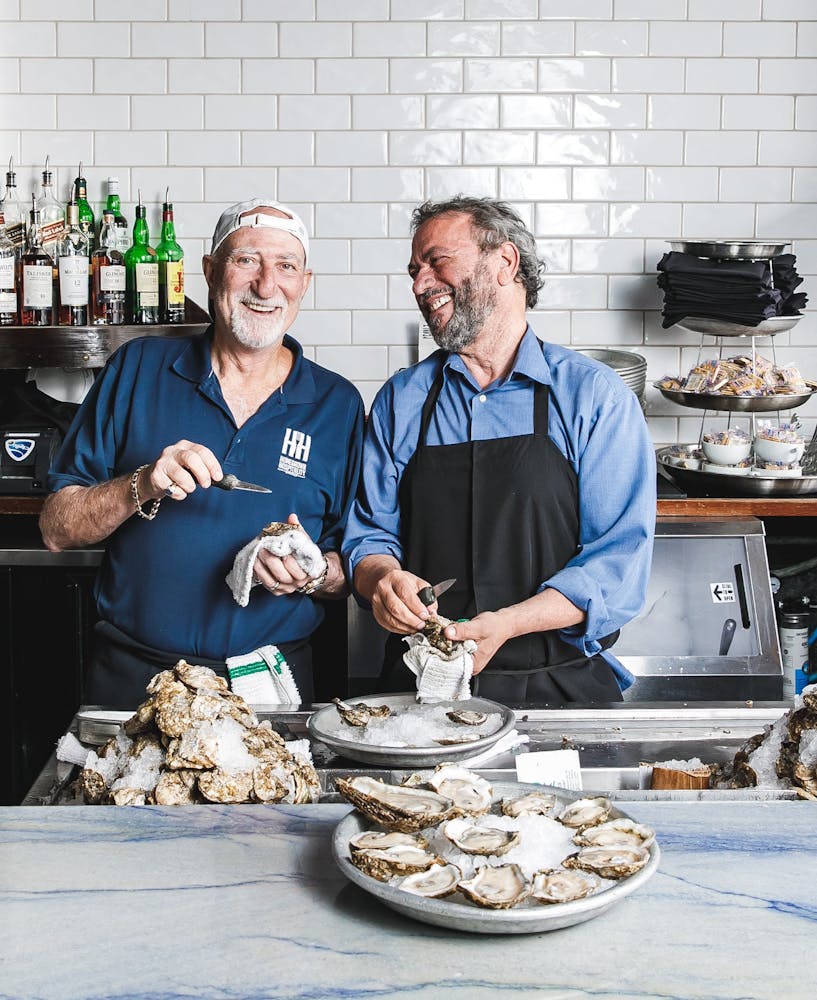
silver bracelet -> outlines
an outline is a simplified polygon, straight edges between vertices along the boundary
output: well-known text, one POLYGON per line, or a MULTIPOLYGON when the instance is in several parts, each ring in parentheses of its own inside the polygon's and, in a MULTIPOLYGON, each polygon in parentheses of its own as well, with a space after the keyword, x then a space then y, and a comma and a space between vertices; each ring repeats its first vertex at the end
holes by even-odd
POLYGON ((142 508, 143 504, 139 497, 138 488, 138 480, 139 476, 144 469, 148 468, 148 464, 144 464, 136 469, 133 473, 130 479, 130 490, 136 513, 140 517, 147 520, 152 520, 156 517, 162 498, 154 499, 148 513, 145 513, 142 508))

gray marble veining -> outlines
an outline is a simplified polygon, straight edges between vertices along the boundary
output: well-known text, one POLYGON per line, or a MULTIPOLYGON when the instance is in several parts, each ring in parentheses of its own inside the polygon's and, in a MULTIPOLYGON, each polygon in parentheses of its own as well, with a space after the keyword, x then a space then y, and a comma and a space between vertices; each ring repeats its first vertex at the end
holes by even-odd
POLYGON ((225 1000, 409 997, 413 1000, 483 1000, 502 997, 745 999, 814 998, 814 976, 806 964, 817 935, 817 804, 802 802, 707 803, 632 802, 626 808, 635 819, 656 827, 662 852, 660 869, 644 887, 594 920, 563 930, 524 936, 476 936, 419 923, 395 913, 343 879, 330 857, 331 832, 349 808, 339 805, 288 807, 266 806, 7 808, 0 812, 0 998, 17 1000, 221 998, 225 1000))

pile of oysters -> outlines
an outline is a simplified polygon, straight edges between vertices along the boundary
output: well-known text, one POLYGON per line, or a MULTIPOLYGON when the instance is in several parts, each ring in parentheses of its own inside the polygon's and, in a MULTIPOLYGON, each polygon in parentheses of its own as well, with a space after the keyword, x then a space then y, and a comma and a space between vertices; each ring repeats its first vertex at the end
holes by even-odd
POLYGON ((245 700, 229 690, 227 682, 210 669, 180 660, 175 667, 157 673, 146 686, 148 697, 118 733, 98 753, 91 751, 77 782, 86 803, 119 805, 269 802, 303 803, 318 799, 321 790, 317 774, 307 758, 293 754, 281 736, 266 722, 260 722, 245 700))
POLYGON ((569 902, 597 893, 614 881, 632 875, 648 863, 654 831, 627 818, 610 818, 612 803, 605 797, 583 798, 562 805, 556 795, 539 789, 495 803, 492 786, 482 776, 455 764, 440 764, 430 776, 412 775, 401 785, 392 785, 365 775, 335 779, 338 792, 378 827, 357 832, 349 841, 349 861, 365 874, 408 892, 435 899, 460 894, 460 899, 488 909, 508 909, 527 901, 546 904, 569 902), (579 849, 565 857, 562 853, 571 840, 579 849), (560 861, 547 860, 554 849, 560 852, 560 861))

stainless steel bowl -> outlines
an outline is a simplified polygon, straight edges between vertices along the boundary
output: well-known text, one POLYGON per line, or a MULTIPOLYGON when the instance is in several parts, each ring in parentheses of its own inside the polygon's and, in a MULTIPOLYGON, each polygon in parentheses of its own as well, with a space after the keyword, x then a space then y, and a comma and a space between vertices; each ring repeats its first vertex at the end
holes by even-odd
POLYGON ((805 393, 745 397, 700 393, 662 388, 657 382, 652 385, 658 389, 664 397, 682 406, 698 409, 740 412, 771 412, 794 409, 806 403, 814 395, 815 389, 805 393))
POLYGON ((710 240, 706 241, 684 240, 668 240, 672 250, 697 256, 715 259, 768 259, 779 255, 790 245, 790 241, 757 241, 732 239, 730 240, 710 240))
POLYGON ((801 315, 772 317, 767 319, 755 326, 751 326, 710 318, 688 316, 674 325, 687 331, 717 337, 737 337, 758 336, 771 337, 777 334, 792 329, 801 319, 801 315))

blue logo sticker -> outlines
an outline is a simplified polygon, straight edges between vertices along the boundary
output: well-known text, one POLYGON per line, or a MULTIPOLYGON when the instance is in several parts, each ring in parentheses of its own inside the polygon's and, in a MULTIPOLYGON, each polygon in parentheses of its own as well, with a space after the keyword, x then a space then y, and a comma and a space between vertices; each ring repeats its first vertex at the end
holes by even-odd
POLYGON ((22 462, 31 455, 37 442, 31 438, 10 438, 5 441, 5 449, 8 455, 16 462, 22 462))

